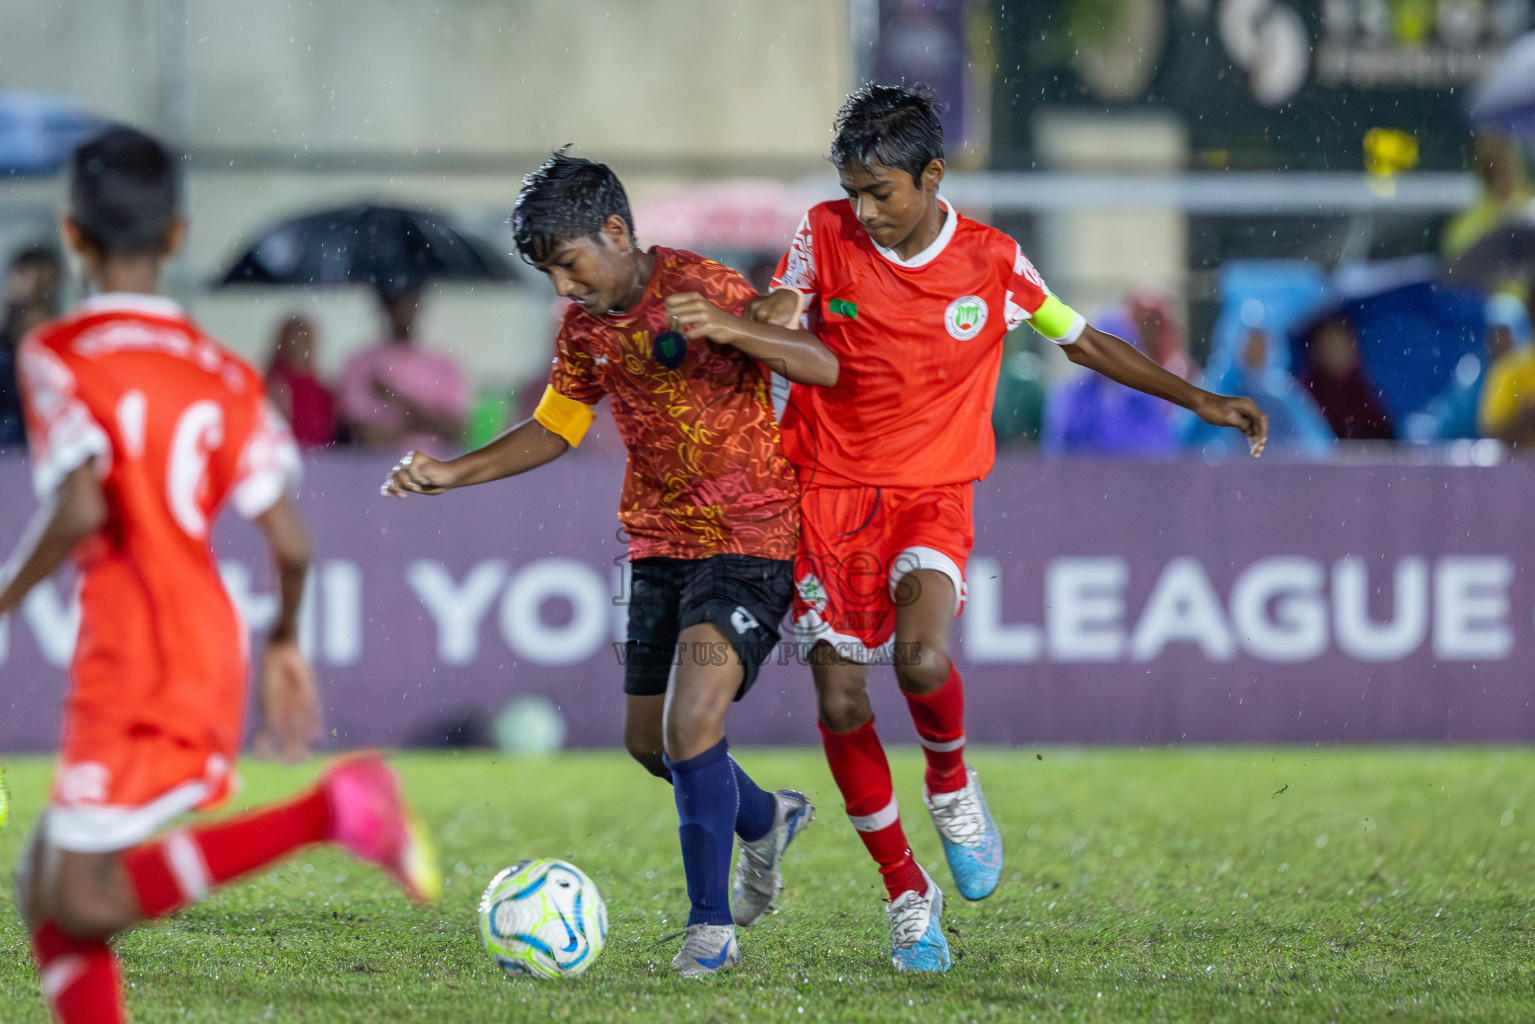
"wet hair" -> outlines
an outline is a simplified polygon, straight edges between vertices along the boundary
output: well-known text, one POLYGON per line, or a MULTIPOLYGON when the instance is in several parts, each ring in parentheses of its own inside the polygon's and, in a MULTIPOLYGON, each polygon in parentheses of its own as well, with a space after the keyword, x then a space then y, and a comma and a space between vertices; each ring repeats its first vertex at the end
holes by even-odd
POLYGON ((181 195, 179 156, 149 135, 127 126, 111 126, 76 148, 68 166, 69 217, 104 256, 137 256, 157 253, 178 218, 181 195))
POLYGON ((517 251, 525 261, 535 265, 546 261, 560 243, 579 238, 598 238, 608 218, 615 215, 621 216, 633 236, 634 225, 627 195, 617 176, 606 165, 570 155, 562 148, 534 172, 525 177, 511 219, 517 251))
POLYGON ((857 166, 868 168, 874 162, 909 173, 916 183, 931 160, 944 158, 943 133, 936 96, 929 87, 919 84, 909 86, 869 83, 851 95, 836 115, 830 158, 836 167, 857 166))

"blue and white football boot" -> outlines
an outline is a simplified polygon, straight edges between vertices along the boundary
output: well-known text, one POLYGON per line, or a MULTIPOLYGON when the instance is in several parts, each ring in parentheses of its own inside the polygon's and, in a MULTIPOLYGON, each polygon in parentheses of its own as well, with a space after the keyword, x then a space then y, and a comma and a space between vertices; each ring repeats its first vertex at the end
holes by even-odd
POLYGON ((887 907, 892 939, 892 963, 898 970, 941 973, 949 970, 951 963, 949 948, 942 931, 941 920, 944 899, 941 891, 926 872, 921 872, 927 888, 922 894, 912 890, 903 893, 887 907))
POLYGON ((741 963, 741 955, 735 937, 734 925, 695 924, 686 926, 682 948, 672 961, 672 967, 684 978, 713 975, 731 970, 741 963))
POLYGON ((952 793, 929 794, 924 786, 923 798, 941 838, 946 859, 960 894, 969 901, 983 899, 994 891, 1000 879, 1003 857, 1002 838, 979 787, 975 771, 971 768, 965 788, 952 793))
POLYGON ((774 792, 775 810, 773 825, 765 835, 752 842, 740 841, 735 870, 731 904, 733 920, 738 926, 749 927, 757 923, 771 908, 782 886, 780 867, 785 852, 792 841, 815 817, 814 808, 801 792, 785 789, 774 792))

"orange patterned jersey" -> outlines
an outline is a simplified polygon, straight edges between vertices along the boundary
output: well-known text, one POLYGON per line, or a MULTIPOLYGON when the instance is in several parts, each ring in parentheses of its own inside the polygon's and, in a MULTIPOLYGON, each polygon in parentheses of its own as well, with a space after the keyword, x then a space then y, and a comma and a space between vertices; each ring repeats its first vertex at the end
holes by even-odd
POLYGON ((794 471, 782 454, 779 425, 772 406, 770 374, 761 364, 735 349, 701 340, 657 337, 667 331, 664 298, 670 294, 695 291, 726 311, 739 315, 757 291, 734 270, 690 252, 656 246, 654 271, 641 301, 627 312, 592 315, 573 305, 566 313, 558 335, 549 387, 535 415, 543 425, 575 445, 593 418, 590 410, 605 394, 629 454, 618 518, 629 537, 630 557, 701 558, 723 553, 792 559, 798 536, 797 485, 794 471))
POLYGON ((43 326, 25 339, 18 358, 36 491, 50 496, 69 473, 89 463, 100 480, 109 511, 104 529, 78 546, 82 614, 66 717, 64 764, 86 759, 92 771, 77 775, 73 797, 118 803, 147 799, 175 779, 147 779, 131 784, 147 791, 126 794, 112 762, 129 756, 111 745, 156 737, 216 773, 232 759, 240 738, 246 680, 245 631, 223 585, 210 546, 211 525, 226 502, 252 518, 273 505, 286 492, 299 468, 289 429, 267 402, 258 373, 205 335, 170 300, 148 295, 109 294, 91 298, 74 314, 43 326))

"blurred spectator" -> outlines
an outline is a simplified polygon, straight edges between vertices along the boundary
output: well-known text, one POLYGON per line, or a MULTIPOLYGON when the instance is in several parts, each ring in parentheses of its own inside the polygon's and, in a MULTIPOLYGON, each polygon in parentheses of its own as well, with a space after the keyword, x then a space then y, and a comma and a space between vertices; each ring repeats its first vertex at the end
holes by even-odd
POLYGON ((337 440, 338 422, 335 395, 314 373, 314 357, 318 342, 317 332, 311 321, 301 315, 292 315, 279 326, 266 379, 268 396, 290 424, 296 441, 305 448, 327 445, 337 440))
MULTIPOLYGON (((1270 314, 1263 300, 1247 299, 1240 310, 1243 331, 1229 336, 1227 345, 1213 353, 1199 386, 1217 393, 1250 397, 1269 418, 1268 451, 1322 458, 1330 453, 1336 437, 1314 403, 1289 372, 1289 346, 1271 335, 1270 314)), ((1190 413, 1182 416, 1184 445, 1199 451, 1207 458, 1247 455, 1246 440, 1224 429, 1210 426, 1190 413)))
POLYGON ((1535 195, 1529 183, 1518 147, 1514 141, 1504 136, 1482 133, 1475 138, 1472 148, 1472 163, 1481 185, 1481 195, 1473 205, 1452 219, 1445 227, 1441 242, 1442 255, 1446 261, 1452 260, 1466 251, 1502 220, 1526 214, 1535 195))
POLYGON ((1491 369, 1515 347, 1529 348, 1531 333, 1530 316, 1522 301, 1508 293, 1496 293, 1485 304, 1485 327, 1482 351, 1464 353, 1454 366, 1448 385, 1419 411, 1407 417, 1403 432, 1405 439, 1421 443, 1480 437, 1487 431, 1480 419, 1491 369))
POLYGON ((340 387, 341 413, 356 439, 362 444, 445 454, 460 444, 471 397, 469 386, 455 360, 447 354, 416 343, 413 333, 421 302, 421 290, 417 288, 399 294, 381 296, 389 327, 389 337, 353 355, 346 365, 340 387))
POLYGON ((20 395, 16 379, 16 351, 25 335, 37 326, 58 315, 60 286, 62 282, 62 263, 57 253, 48 247, 37 246, 23 250, 14 257, 7 270, 4 285, 4 306, 0 318, 0 450, 8 450, 26 442, 20 395))
POLYGON ((1344 313, 1334 312, 1309 325, 1303 336, 1308 363, 1299 379, 1339 439, 1389 439, 1394 436, 1392 425, 1377 396, 1377 390, 1366 374, 1362 363, 1354 324, 1344 313))
POLYGON ((1535 346, 1532 342, 1532 329, 1530 316, 1523 303, 1509 295, 1499 294, 1488 301, 1488 355, 1492 361, 1481 393, 1478 419, 1481 432, 1486 436, 1501 440, 1517 449, 1528 449, 1535 445, 1535 346))
POLYGON ((1172 294, 1155 284, 1145 283, 1138 286, 1127 296, 1122 314, 1115 310, 1094 323, 1095 327, 1129 340, 1139 348, 1165 369, 1186 380, 1194 380, 1200 371, 1188 355, 1186 333, 1178 313, 1176 300, 1172 294))
MULTIPOLYGON (((1099 373, 1082 373, 1053 383, 1047 394, 1040 437, 1040 448, 1049 455, 1097 454, 1102 455, 1163 455, 1175 453, 1179 448, 1172 415, 1175 407, 1160 399, 1112 381, 1099 373)), ((1141 325, 1132 319, 1128 302, 1126 307, 1111 309, 1089 319, 1096 328, 1120 337, 1142 351, 1146 351, 1141 325)), ((1167 321, 1157 316, 1147 320, 1159 338, 1164 334, 1162 327, 1167 321)))

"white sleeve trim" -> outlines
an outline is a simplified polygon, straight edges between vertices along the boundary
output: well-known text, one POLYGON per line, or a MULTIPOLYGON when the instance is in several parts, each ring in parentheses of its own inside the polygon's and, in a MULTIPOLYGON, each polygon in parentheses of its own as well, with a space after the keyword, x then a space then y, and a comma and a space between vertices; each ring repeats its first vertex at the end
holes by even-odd
POLYGON ((90 415, 83 404, 74 399, 50 426, 44 455, 33 467, 33 487, 39 501, 53 494, 71 472, 88 462, 96 462, 97 476, 104 476, 111 460, 111 444, 106 434, 90 415))
POLYGON ((286 475, 278 471, 264 471, 246 478, 232 493, 231 502, 239 514, 248 519, 255 519, 275 505, 289 489, 286 475))
POLYGON ((1049 339, 1062 346, 1074 343, 1083 333, 1087 326, 1087 322, 1081 314, 1077 314, 1071 325, 1061 337, 1049 339))
POLYGON ((269 402, 264 404, 261 424, 252 435, 241 457, 240 480, 231 493, 231 503, 239 514, 248 519, 255 519, 271 508, 286 494, 296 488, 302 476, 302 462, 291 433, 280 415, 269 402))

